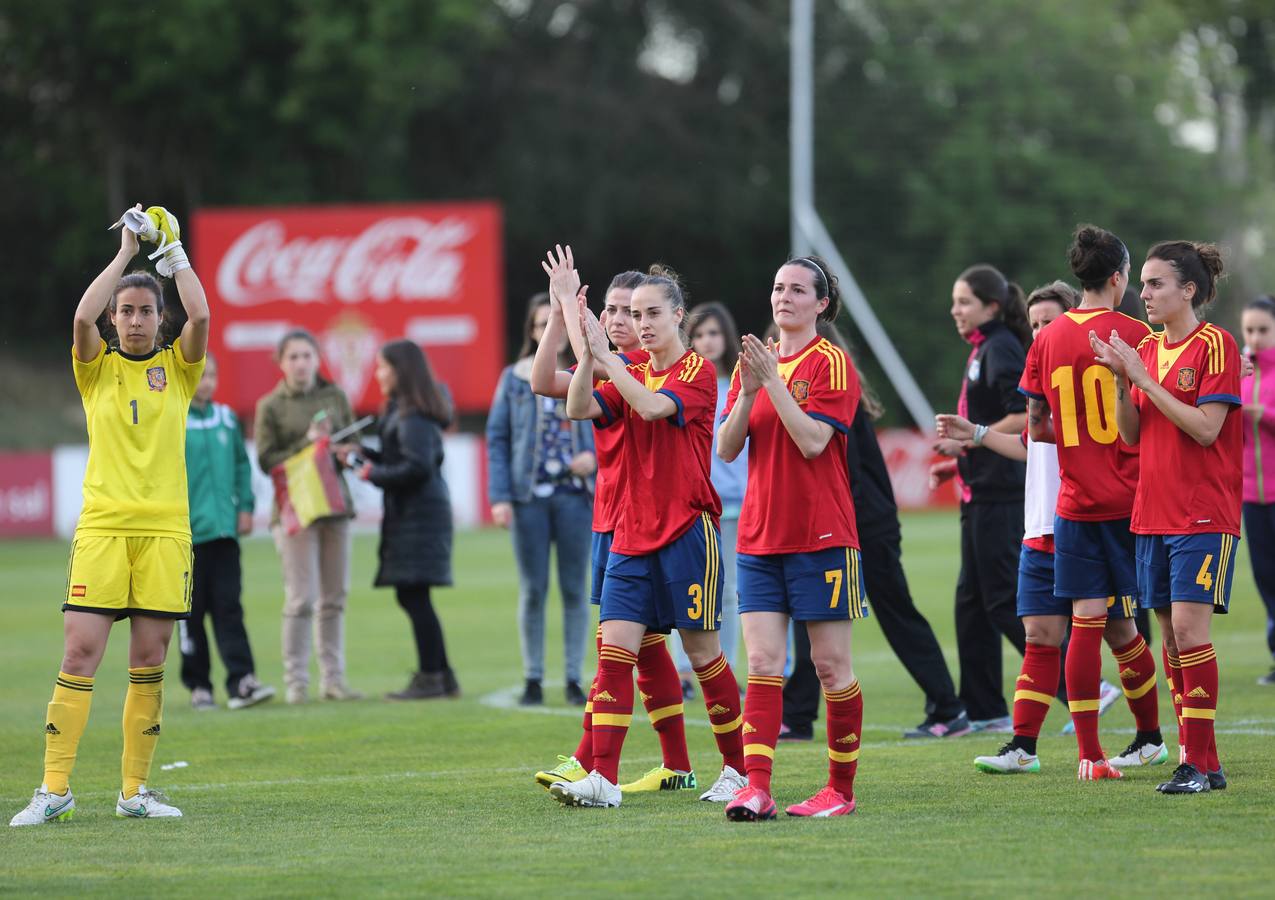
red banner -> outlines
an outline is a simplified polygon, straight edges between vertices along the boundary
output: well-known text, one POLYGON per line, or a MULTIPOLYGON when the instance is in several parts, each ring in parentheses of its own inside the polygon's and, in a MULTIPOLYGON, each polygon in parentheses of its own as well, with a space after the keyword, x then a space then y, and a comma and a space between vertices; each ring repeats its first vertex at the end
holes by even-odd
POLYGON ((0 453, 0 537, 37 536, 49 536, 53 534, 53 482, 52 456, 47 453, 0 453))
POLYGON ((325 374, 344 389, 359 412, 375 411, 381 399, 373 374, 376 350, 389 340, 408 336, 424 349, 438 378, 448 385, 459 411, 487 411, 504 361, 504 337, 500 209, 492 203, 455 203, 213 209, 194 212, 191 224, 194 263, 207 292, 212 316, 211 349, 221 363, 218 398, 251 419, 257 401, 282 377, 272 357, 277 341, 289 328, 302 327, 314 332, 320 342, 325 374))

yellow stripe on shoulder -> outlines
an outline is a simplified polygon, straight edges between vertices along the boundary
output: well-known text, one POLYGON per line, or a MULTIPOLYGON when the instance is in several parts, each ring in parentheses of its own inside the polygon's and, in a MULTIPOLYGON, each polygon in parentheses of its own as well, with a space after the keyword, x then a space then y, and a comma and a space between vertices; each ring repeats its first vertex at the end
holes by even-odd
POLYGON ((1153 331, 1139 342, 1136 349, 1140 350, 1150 342, 1158 342, 1162 340, 1162 333, 1158 333, 1153 331))
POLYGON ((829 364, 829 382, 831 390, 844 390, 846 386, 846 361, 844 351, 824 339, 814 348, 826 358, 829 364))

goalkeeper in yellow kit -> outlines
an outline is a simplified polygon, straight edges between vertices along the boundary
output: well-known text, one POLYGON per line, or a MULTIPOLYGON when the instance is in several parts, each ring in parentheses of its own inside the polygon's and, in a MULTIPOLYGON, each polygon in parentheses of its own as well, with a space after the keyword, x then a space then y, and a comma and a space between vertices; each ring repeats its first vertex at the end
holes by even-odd
POLYGON ((70 817, 76 806, 68 782, 89 714, 95 679, 114 622, 129 619, 129 684, 123 712, 122 788, 115 811, 120 817, 180 817, 181 812, 145 786, 161 728, 163 665, 175 621, 189 615, 191 594, 191 544, 184 448, 188 407, 203 370, 209 331, 209 312, 204 292, 182 249, 176 218, 158 206, 142 212, 140 205, 121 218, 121 250, 83 294, 74 317, 72 366, 87 418, 89 454, 83 489, 83 506, 72 546, 64 610, 64 653, 46 718, 44 777, 30 804, 10 821, 13 826, 40 824, 70 817), (160 275, 173 278, 188 320, 171 346, 160 342, 165 306, 161 284, 147 272, 123 273, 139 250, 138 236, 159 245, 151 256, 160 275), (108 347, 96 323, 105 310, 119 340, 108 347))

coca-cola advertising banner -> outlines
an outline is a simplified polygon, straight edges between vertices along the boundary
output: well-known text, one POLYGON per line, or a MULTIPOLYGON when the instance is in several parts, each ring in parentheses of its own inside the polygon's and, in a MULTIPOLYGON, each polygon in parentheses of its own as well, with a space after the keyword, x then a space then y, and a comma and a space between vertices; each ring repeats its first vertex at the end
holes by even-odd
POLYGON ((51 456, 47 453, 0 453, 0 537, 33 536, 47 536, 53 534, 53 469, 51 456))
POLYGON ((376 351, 384 342, 406 336, 424 348, 437 377, 448 385, 459 411, 486 411, 503 365, 504 343, 500 209, 492 203, 457 203, 207 209, 194 212, 191 224, 196 266, 208 295, 212 318, 210 348, 220 362, 218 398, 250 418, 257 401, 282 378, 273 356, 279 338, 292 328, 304 327, 319 338, 326 375, 342 387, 360 413, 377 409, 381 399, 373 374, 376 351))

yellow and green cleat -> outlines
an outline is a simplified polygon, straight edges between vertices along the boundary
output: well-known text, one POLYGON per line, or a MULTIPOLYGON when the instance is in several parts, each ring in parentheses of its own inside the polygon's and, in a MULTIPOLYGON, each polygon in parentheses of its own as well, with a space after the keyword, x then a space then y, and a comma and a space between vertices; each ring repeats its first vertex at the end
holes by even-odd
POLYGON ((637 780, 620 786, 621 792, 626 793, 686 790, 697 788, 697 782, 693 771, 681 772, 660 765, 650 770, 637 780))
POLYGON ((536 782, 547 790, 554 782, 575 782, 585 779, 589 774, 577 760, 574 756, 566 756, 558 755, 560 764, 553 769, 537 772, 534 777, 536 782))

